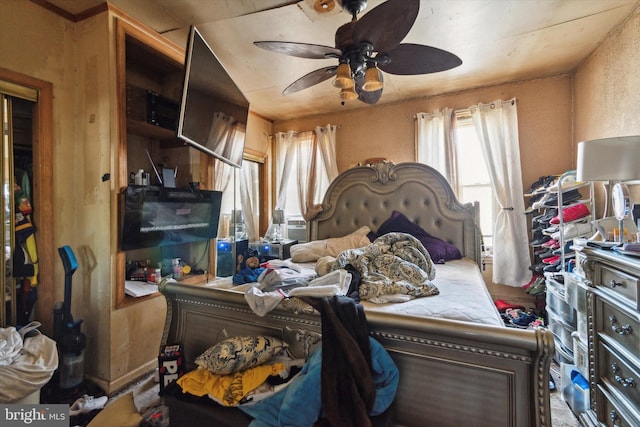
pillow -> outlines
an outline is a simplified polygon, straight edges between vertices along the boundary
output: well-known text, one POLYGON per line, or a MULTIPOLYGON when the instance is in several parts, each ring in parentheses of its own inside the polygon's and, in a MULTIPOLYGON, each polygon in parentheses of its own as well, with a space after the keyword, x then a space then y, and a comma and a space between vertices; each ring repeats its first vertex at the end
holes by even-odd
POLYGON ((351 249, 355 249, 369 245, 371 243, 367 235, 372 230, 367 226, 363 226, 351 234, 337 238, 331 238, 327 239, 327 255, 335 257, 345 250, 351 249))
POLYGON ((107 406, 102 410, 88 423, 88 427, 110 427, 114 426, 125 427, 138 427, 144 418, 139 414, 134 402, 133 393, 129 392, 116 400, 107 406))
POLYGON ((293 245, 290 249, 291 259, 294 262, 314 262, 325 256, 336 256, 341 252, 348 249, 354 249, 366 246, 371 243, 367 235, 372 230, 367 226, 363 226, 354 232, 342 237, 332 238, 293 245))
POLYGON ((375 235, 369 234, 369 238, 375 238, 391 232, 400 232, 409 234, 418 239, 429 253, 434 263, 444 263, 448 261, 462 258, 460 251, 453 245, 443 240, 431 235, 415 223, 410 220, 402 213, 394 210, 391 215, 379 228, 375 235))
POLYGON ((282 340, 269 336, 243 336, 229 338, 222 341, 211 347, 196 358, 195 364, 200 367, 208 370, 215 374, 222 375, 226 375, 251 368, 257 366, 266 362, 288 346, 282 340))
POLYGON ((326 254, 326 240, 318 240, 309 242, 296 244, 290 247, 291 260, 297 263, 310 262, 314 262, 318 259, 326 254))

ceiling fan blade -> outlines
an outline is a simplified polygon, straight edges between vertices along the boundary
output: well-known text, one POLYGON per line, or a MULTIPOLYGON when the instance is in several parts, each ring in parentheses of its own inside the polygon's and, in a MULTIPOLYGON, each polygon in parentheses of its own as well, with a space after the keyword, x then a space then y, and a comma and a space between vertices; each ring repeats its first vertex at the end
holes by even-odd
POLYGON ((299 91, 315 85, 324 81, 330 78, 335 75, 337 70, 337 66, 331 66, 318 69, 307 74, 295 81, 283 90, 283 95, 288 95, 299 91))
POLYGON ((271 41, 257 41, 253 44, 263 49, 292 56, 310 59, 317 59, 336 58, 341 55, 341 50, 328 46, 293 42, 271 41))
POLYGON ((428 46, 415 44, 401 44, 385 54, 390 57, 391 61, 385 64, 379 63, 378 67, 385 72, 398 75, 410 75, 434 73, 451 69, 456 67, 462 64, 462 60, 457 56, 447 51, 428 46))
MULTIPOLYGON (((361 76, 356 76, 355 81, 355 90, 358 95, 358 99, 363 102, 369 104, 375 104, 381 97, 383 89, 382 88, 378 90, 374 91, 366 91, 362 89, 362 84, 363 86, 365 80, 363 75, 361 76)), ((383 74, 378 70, 379 77, 380 81, 383 81, 383 74)))
POLYGON ((394 48, 401 43, 412 27, 417 17, 419 10, 420 0, 388 0, 362 16, 353 26, 352 38, 355 43, 367 42, 373 45, 374 51, 381 52, 385 52, 394 48))

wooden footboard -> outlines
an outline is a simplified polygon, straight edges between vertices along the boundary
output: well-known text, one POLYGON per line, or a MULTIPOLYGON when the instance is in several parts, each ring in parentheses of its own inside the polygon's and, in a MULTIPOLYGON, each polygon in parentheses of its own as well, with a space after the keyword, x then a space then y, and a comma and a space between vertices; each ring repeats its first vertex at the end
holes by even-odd
MULTIPOLYGON (((474 324, 449 320, 402 316, 380 313, 369 313, 367 318, 372 336, 383 344, 394 360, 401 373, 399 388, 394 404, 395 424, 401 426, 518 426, 551 426, 549 399, 549 364, 554 351, 552 333, 546 330, 523 330, 474 324)), ((228 336, 266 334, 283 337, 298 356, 308 355, 320 339, 320 316, 303 305, 290 304, 272 311, 264 317, 256 316, 247 305, 242 294, 198 286, 169 283, 160 288, 168 303, 167 317, 162 340, 163 344, 180 343, 184 346, 186 366, 191 370, 195 358, 210 346, 228 336)))

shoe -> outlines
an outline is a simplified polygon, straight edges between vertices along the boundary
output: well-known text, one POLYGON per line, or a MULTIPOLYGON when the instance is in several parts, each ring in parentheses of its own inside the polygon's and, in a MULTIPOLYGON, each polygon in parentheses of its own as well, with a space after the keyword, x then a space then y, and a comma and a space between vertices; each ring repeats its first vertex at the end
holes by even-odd
POLYGON ((550 257, 554 256, 553 251, 552 249, 547 249, 546 251, 537 255, 540 260, 543 260, 550 257))
POLYGON ((528 283, 525 284, 521 287, 525 290, 531 286, 538 280, 541 278, 543 278, 543 276, 538 275, 534 274, 528 283))
POLYGON ((546 264, 553 264, 560 260, 560 256, 556 255, 553 255, 553 256, 546 258, 542 259, 542 262, 546 264))
POLYGON ((87 413, 99 409, 103 409, 109 397, 105 396, 98 397, 90 396, 85 394, 85 395, 75 401, 69 408, 69 412, 70 416, 78 415, 82 413, 87 413))
POLYGON ((542 280, 537 282, 525 290, 525 292, 532 296, 539 295, 545 292, 546 292, 546 283, 544 279, 542 280))
MULTIPOLYGON (((562 202, 564 206, 581 199, 582 196, 579 191, 574 189, 575 190, 564 191, 562 195, 562 202)), ((557 193, 552 193, 551 197, 546 200, 545 205, 549 207, 554 207, 558 205, 558 198, 557 193)))
POLYGON ((522 286, 526 293, 529 293, 529 289, 541 282, 544 284, 545 280, 544 276, 534 274, 532 280, 528 283, 522 286))
MULTIPOLYGON (((573 175, 567 175, 562 182, 561 188, 564 193, 570 190, 579 187, 585 183, 581 181, 577 181, 573 175)), ((560 183, 558 179, 547 188, 551 191, 557 191, 560 183)))
POLYGON ((549 272, 553 273, 556 272, 560 272, 561 268, 562 268, 562 264, 560 261, 560 259, 558 259, 555 263, 547 265, 543 270, 545 272, 549 272))
MULTIPOLYGON (((585 204, 581 203, 575 205, 564 207, 562 211, 563 222, 567 222, 574 221, 581 218, 588 216, 590 213, 589 208, 585 204)), ((550 224, 560 224, 559 216, 556 216, 550 220, 550 224)))
POLYGON ((545 193, 542 197, 534 202, 533 202, 531 206, 533 210, 536 210, 541 209, 545 207, 547 202, 551 196, 551 194, 549 193, 545 193))
POLYGON ((545 268, 547 265, 543 263, 538 263, 540 264, 536 264, 534 270, 532 270, 536 273, 541 274, 543 273, 545 268))
POLYGON ((538 246, 546 242, 552 238, 549 236, 543 235, 543 236, 537 239, 531 241, 530 244, 532 246, 538 246))
MULTIPOLYGON (((569 224, 564 227, 563 236, 565 240, 574 238, 579 237, 590 236, 593 232, 591 224, 587 222, 588 223, 575 223, 569 224)), ((551 237, 557 239, 555 240, 560 240, 560 231, 559 231, 551 235, 551 237)))
MULTIPOLYGON (((569 242, 564 245, 564 250, 565 256, 566 256, 572 253, 571 247, 572 245, 572 241, 569 242)), ((554 249, 553 252, 554 255, 560 255, 562 252, 562 247, 561 249, 558 245, 558 248, 554 249)))
POLYGON ((505 311, 509 309, 519 309, 524 310, 525 307, 521 305, 509 303, 501 299, 499 299, 494 301, 495 305, 499 312, 501 312, 505 311))
POLYGON ((539 222, 544 223, 548 223, 553 217, 557 216, 558 212, 558 208, 547 208, 544 215, 538 219, 539 222))

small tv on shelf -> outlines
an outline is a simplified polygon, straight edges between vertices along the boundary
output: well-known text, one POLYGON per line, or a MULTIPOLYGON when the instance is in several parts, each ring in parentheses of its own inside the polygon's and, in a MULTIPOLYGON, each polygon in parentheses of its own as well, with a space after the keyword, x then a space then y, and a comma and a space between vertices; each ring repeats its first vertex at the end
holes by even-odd
POLYGON ((249 114, 249 103, 199 31, 195 26, 191 26, 186 51, 184 83, 179 115, 177 136, 188 145, 235 167, 241 167, 245 140, 247 118, 249 114))
POLYGON ((217 237, 219 219, 222 196, 222 192, 200 190, 194 191, 161 187, 129 186, 121 193, 120 248, 123 251, 211 240, 217 237))

